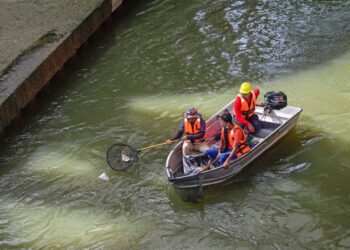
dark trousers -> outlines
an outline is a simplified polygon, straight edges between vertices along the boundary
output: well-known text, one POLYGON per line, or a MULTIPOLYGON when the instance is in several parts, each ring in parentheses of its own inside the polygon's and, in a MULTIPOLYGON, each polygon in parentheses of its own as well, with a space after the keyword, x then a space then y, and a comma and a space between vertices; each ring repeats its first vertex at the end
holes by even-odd
MULTIPOLYGON (((255 130, 254 134, 259 132, 261 128, 261 124, 257 115, 255 114, 253 115, 247 119, 250 123, 254 126, 255 130)), ((248 127, 245 125, 239 122, 236 123, 240 126, 241 126, 242 129, 244 129, 248 130, 248 127)))

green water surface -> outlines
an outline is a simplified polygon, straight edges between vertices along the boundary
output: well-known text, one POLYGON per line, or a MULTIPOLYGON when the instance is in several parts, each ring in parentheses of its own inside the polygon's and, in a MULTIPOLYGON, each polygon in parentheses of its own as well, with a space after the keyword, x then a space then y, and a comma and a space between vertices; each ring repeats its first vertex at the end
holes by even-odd
POLYGON ((104 26, 79 53, 76 60, 67 67, 64 76, 57 79, 51 90, 37 101, 39 107, 22 119, 22 125, 3 139, 0 149, 0 248, 35 248, 180 249, 350 249, 350 108, 350 1, 308 1, 304 0, 198 1, 155 0, 138 2, 128 6, 104 26), (263 92, 271 90, 282 90, 287 94, 290 105, 302 107, 303 111, 296 128, 274 147, 248 167, 229 184, 205 189, 203 201, 196 203, 183 202, 167 181, 164 168, 169 146, 142 154, 139 161, 131 170, 114 173, 106 164, 105 153, 110 144, 120 141, 138 148, 162 142, 172 136, 180 124, 182 111, 194 105, 208 118, 236 96, 241 81, 250 81, 263 92), (109 181, 102 181, 97 177, 104 172, 110 177, 109 181))

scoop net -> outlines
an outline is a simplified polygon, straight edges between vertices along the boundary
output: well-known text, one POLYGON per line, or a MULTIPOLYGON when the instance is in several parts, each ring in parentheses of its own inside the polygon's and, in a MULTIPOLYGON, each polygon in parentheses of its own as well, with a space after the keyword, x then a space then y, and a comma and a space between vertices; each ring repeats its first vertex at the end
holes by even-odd
POLYGON ((114 170, 121 171, 119 170, 124 170, 132 166, 138 159, 138 150, 135 149, 128 145, 120 143, 116 143, 118 144, 114 144, 108 149, 107 154, 107 161, 109 166, 114 170))

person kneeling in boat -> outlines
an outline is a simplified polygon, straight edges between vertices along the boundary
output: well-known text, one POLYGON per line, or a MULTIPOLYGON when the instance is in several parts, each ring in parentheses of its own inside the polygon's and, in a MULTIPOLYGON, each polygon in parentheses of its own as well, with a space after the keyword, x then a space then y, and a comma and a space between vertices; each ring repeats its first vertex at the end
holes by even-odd
POLYGON ((224 168, 228 168, 231 159, 235 159, 240 157, 244 154, 250 151, 250 148, 247 144, 247 139, 243 129, 232 121, 232 116, 229 112, 225 112, 220 116, 221 132, 221 136, 220 141, 219 148, 216 147, 208 149, 204 151, 204 155, 209 156, 210 158, 210 163, 202 170, 204 171, 211 167, 212 163, 217 166, 223 165, 224 168))
POLYGON ((195 151, 202 152, 209 147, 204 143, 204 139, 206 127, 206 123, 202 116, 195 107, 188 109, 184 115, 184 118, 179 129, 173 138, 166 141, 169 145, 175 140, 179 139, 185 134, 182 148, 183 154, 184 160, 183 158, 184 173, 186 174, 192 172, 194 167, 185 159, 190 157, 191 151, 195 151))
POLYGON ((253 91, 250 82, 245 82, 240 85, 239 93, 236 97, 234 105, 234 113, 236 117, 237 124, 243 128, 249 131, 249 133, 257 133, 261 128, 258 116, 255 113, 255 106, 264 106, 264 103, 258 103, 257 101, 260 91, 257 87, 253 91))

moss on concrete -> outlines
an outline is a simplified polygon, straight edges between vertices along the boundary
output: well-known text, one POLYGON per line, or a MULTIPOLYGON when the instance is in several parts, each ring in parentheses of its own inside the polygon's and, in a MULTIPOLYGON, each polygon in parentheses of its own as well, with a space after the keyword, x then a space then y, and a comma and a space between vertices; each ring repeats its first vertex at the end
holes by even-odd
POLYGON ((62 36, 69 33, 91 13, 98 6, 104 1, 102 0, 62 0, 58 1, 46 0, 30 0, 16 1, 6 0, 0 2, 0 76, 19 60, 19 58, 32 50, 40 47, 47 42, 53 41, 51 39, 56 39, 58 34, 62 36))
POLYGON ((60 34, 56 34, 56 30, 52 30, 45 34, 36 41, 26 49, 17 56, 17 58, 13 59, 13 61, 0 72, 0 81, 2 78, 2 76, 7 74, 11 69, 15 65, 25 56, 41 48, 46 45, 54 42, 60 39, 63 36, 60 34))

